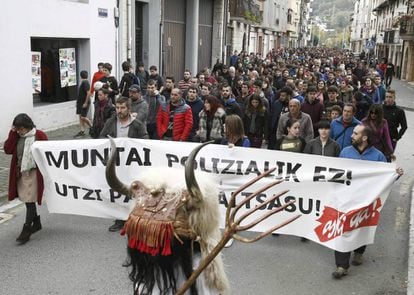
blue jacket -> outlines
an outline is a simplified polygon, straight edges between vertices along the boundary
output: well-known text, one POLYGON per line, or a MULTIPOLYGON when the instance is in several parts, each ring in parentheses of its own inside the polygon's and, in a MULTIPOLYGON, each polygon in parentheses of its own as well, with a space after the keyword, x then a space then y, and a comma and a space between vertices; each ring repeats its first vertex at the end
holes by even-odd
POLYGON ((353 146, 352 145, 347 147, 342 150, 339 157, 342 158, 356 159, 363 160, 374 161, 383 162, 387 162, 386 158, 383 153, 374 147, 372 146, 364 150, 362 154, 353 146))
POLYGON ((331 122, 330 134, 330 138, 334 139, 339 145, 341 149, 341 150, 348 146, 352 144, 351 140, 351 136, 353 132, 354 127, 362 123, 354 117, 351 122, 349 126, 346 128, 344 127, 342 119, 342 116, 341 116, 331 122), (343 130, 346 129, 345 131, 343 130))

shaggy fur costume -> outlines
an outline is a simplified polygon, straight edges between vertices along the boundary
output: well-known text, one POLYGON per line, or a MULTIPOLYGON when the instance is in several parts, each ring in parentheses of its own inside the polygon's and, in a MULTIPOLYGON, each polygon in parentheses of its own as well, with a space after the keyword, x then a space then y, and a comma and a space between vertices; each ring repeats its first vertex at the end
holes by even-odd
MULTIPOLYGON (((181 287, 176 280, 178 266, 187 278, 191 275, 192 271, 193 254, 201 251, 201 259, 207 256, 210 251, 215 247, 221 236, 219 228, 219 215, 217 182, 208 174, 196 173, 202 195, 200 200, 189 197, 184 206, 176 210, 178 214, 184 212, 188 215, 188 223, 191 229, 197 236, 195 240, 179 240, 174 238, 171 246, 173 254, 165 256, 143 253, 128 246, 128 252, 132 269, 129 277, 135 283, 134 294, 151 294, 155 285, 164 294, 174 293, 181 287)), ((170 198, 176 196, 181 198, 187 194, 183 170, 159 168, 146 168, 138 179, 143 184, 149 192, 160 191, 165 192, 164 196, 170 198)), ((218 255, 203 273, 206 284, 208 288, 216 289, 221 294, 228 294, 229 286, 223 264, 221 255, 218 255)), ((140 196, 135 196, 134 207, 141 204, 140 196)), ((194 285, 190 290, 191 294, 198 294, 194 285)))

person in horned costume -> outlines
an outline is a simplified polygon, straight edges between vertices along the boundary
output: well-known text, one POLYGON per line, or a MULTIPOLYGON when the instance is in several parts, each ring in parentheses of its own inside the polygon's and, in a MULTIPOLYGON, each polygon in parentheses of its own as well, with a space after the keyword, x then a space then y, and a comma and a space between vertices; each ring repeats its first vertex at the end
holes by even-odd
MULTIPOLYGON (((136 204, 120 233, 128 236, 128 249, 129 263, 132 268, 129 276, 134 284, 134 294, 175 294, 178 289, 191 274, 196 263, 212 249, 220 239, 217 184, 213 181, 203 180, 198 196, 191 196, 186 187, 184 177, 177 177, 177 170, 173 169, 148 168, 147 167, 139 181, 134 181, 129 188, 120 182, 115 175, 114 156, 108 160, 107 169, 107 180, 112 189, 135 198, 136 204)), ((218 255, 205 271, 203 276, 190 288, 190 294, 228 294, 228 283, 221 258, 218 255)), ((195 180, 186 180, 191 183, 195 180)), ((116 150, 112 145, 112 151, 116 150)), ((180 170, 179 175, 183 174, 180 170)), ((191 177, 194 178, 194 172, 191 177)))
MULTIPOLYGON (((176 169, 154 168, 146 168, 137 180, 128 186, 120 181, 115 173, 116 149, 115 141, 111 138, 111 154, 106 167, 106 178, 109 185, 113 190, 134 198, 136 202, 121 232, 128 237, 128 262, 132 269, 129 275, 134 287, 134 295, 161 294, 222 295, 229 294, 229 286, 220 254, 223 247, 231 238, 244 242, 254 242, 298 218, 296 216, 272 228, 252 239, 248 239, 236 234, 239 231, 248 230, 273 214, 281 211, 294 202, 289 202, 285 205, 270 211, 247 225, 240 225, 241 221, 256 211, 259 207, 238 218, 234 217, 240 208, 257 195, 275 185, 279 184, 281 180, 274 181, 249 196, 236 205, 235 200, 236 195, 262 178, 267 176, 276 169, 271 169, 241 187, 232 195, 230 202, 233 206, 228 206, 226 214, 226 227, 221 235, 219 228, 218 194, 217 183, 204 175, 199 185, 196 180, 194 169, 195 158, 200 149, 211 142, 199 145, 191 153, 186 161, 185 178, 180 176, 182 172, 176 169)), ((284 191, 269 198, 264 202, 265 206, 288 191, 284 191)))

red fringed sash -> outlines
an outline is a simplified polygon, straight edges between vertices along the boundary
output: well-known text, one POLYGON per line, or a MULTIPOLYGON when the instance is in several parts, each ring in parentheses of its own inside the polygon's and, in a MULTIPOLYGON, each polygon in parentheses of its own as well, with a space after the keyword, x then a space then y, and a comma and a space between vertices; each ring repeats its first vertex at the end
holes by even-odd
POLYGON ((176 235, 175 230, 178 230, 179 235, 180 229, 173 228, 175 224, 181 224, 188 229, 188 216, 185 214, 177 214, 177 210, 184 205, 186 199, 184 195, 177 196, 166 193, 161 190, 154 193, 144 189, 138 192, 137 196, 140 200, 130 214, 120 234, 127 234, 128 238, 128 247, 153 256, 160 255, 167 256, 172 254, 171 246, 174 238, 176 235), (176 222, 181 219, 183 219, 181 223, 176 222))
POLYGON ((171 244, 173 237, 173 221, 161 221, 144 218, 131 214, 125 224, 121 234, 128 234, 128 247, 137 249, 141 252, 150 254, 150 255, 154 256, 159 254, 164 256, 171 255, 171 244))

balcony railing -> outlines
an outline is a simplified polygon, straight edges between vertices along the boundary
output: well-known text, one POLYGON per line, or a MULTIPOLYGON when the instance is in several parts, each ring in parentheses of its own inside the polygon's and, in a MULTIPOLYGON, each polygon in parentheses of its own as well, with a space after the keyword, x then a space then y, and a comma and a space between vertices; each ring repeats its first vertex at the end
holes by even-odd
POLYGON ((260 6, 257 4, 252 0, 230 0, 229 5, 230 3, 230 16, 234 18, 243 18, 250 21, 258 23, 261 22, 262 18, 260 11, 260 6))
POLYGON ((414 40, 414 19, 412 18, 409 19, 400 21, 400 27, 399 34, 401 39, 406 40, 414 40))

